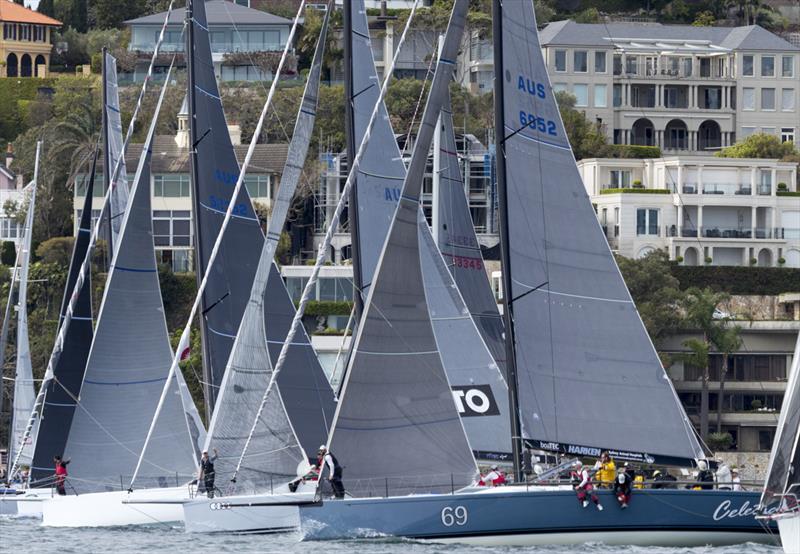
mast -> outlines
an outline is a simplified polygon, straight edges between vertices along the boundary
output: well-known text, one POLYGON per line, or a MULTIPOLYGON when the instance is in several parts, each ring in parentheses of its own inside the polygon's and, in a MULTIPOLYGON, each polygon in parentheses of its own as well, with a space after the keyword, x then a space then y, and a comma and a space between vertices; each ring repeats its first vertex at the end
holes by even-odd
POLYGON ((494 91, 497 182, 499 195, 499 207, 501 258, 501 266, 503 289, 507 375, 509 398, 509 412, 511 427, 512 451, 514 466, 514 476, 516 481, 522 481, 521 461, 522 443, 518 395, 518 382, 516 362, 513 317, 513 301, 510 297, 513 291, 511 277, 509 235, 507 211, 506 176, 504 145, 505 138, 504 113, 504 77, 502 43, 502 11, 501 0, 493 0, 492 16, 493 22, 495 85, 494 91))
MULTIPOLYGON (((113 170, 109 145, 108 119, 107 108, 108 103, 107 84, 107 47, 102 47, 102 54, 101 72, 102 92, 102 118, 101 129, 103 156, 103 188, 104 192, 110 189, 111 183, 111 173, 113 170)), ((112 211, 110 208, 106 210, 108 239, 108 254, 110 260, 113 254, 113 246, 112 211)))
MULTIPOLYGON (((193 0, 186 0, 186 22, 187 34, 186 59, 188 80, 187 91, 189 118, 189 136, 190 176, 192 183, 196 183, 198 178, 197 165, 198 167, 196 144, 198 140, 198 131, 196 127, 196 108, 194 54, 195 33, 192 21, 193 17, 193 0)), ((199 318, 202 339, 202 369, 206 416, 206 421, 211 421, 216 395, 214 387, 207 341, 205 340, 207 333, 205 319, 201 314, 199 318)), ((195 271, 198 287, 202 281, 203 274, 201 249, 203 243, 200 239, 199 210, 201 209, 199 195, 195 193, 192 197, 192 219, 194 228, 195 244, 195 271)))
MULTIPOLYGON (((356 152, 353 101, 352 40, 352 0, 344 0, 343 4, 344 18, 344 44, 345 118, 346 148, 348 164, 348 169, 352 166, 356 152)), ((354 296, 354 318, 357 324, 363 312, 363 304, 364 300, 361 293, 364 284, 361 263, 358 216, 357 185, 357 179, 353 179, 348 202, 348 221, 351 237, 351 263, 353 268, 354 296)))

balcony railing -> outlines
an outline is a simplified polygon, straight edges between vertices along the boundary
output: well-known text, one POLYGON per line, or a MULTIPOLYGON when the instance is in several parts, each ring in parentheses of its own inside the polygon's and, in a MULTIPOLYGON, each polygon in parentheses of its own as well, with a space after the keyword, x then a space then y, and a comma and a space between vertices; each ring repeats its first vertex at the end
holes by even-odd
POLYGON ((684 65, 677 67, 658 67, 652 63, 638 62, 633 62, 629 60, 622 66, 617 65, 614 69, 614 75, 630 78, 639 78, 673 80, 678 79, 719 80, 728 80, 733 79, 717 67, 706 68, 702 67, 698 64, 693 72, 691 67, 684 65))
POLYGON ((702 227, 698 228, 678 227, 674 225, 664 227, 664 236, 674 238, 697 238, 698 236, 703 238, 732 240, 743 239, 751 240, 754 239, 783 240, 789 238, 800 238, 800 229, 788 228, 769 228, 757 227, 753 228, 747 227, 730 228, 720 227, 702 227))
MULTIPOLYGON (((211 44, 211 53, 259 52, 266 51, 280 51, 284 48, 284 44, 274 43, 252 43, 254 44, 230 43, 229 42, 221 43, 215 42, 211 44)), ((130 51, 152 54, 154 47, 154 43, 132 43, 129 47, 130 51)), ((163 42, 160 48, 160 52, 181 52, 185 50, 185 43, 173 43, 163 42)))
MULTIPOLYGON (((704 182, 702 185, 702 194, 709 195, 740 195, 749 196, 753 195, 753 186, 749 183, 724 183, 704 182)), ((680 189, 683 194, 698 194, 698 184, 693 182, 684 182, 680 189)), ((771 195, 773 188, 769 185, 758 185, 755 190, 757 195, 771 195)), ((673 185, 673 192, 677 191, 677 185, 673 185)))

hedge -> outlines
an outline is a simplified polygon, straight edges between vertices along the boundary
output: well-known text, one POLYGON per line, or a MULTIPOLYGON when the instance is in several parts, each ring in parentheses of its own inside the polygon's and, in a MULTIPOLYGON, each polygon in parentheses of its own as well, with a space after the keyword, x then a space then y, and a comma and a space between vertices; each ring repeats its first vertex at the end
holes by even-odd
POLYGON ((605 148, 605 157, 612 158, 632 158, 636 159, 657 158, 662 157, 661 149, 657 146, 622 145, 607 145, 605 148))
POLYGON ((780 190, 776 192, 777 197, 778 196, 791 197, 800 197, 800 191, 780 191, 780 190))
POLYGON ((306 307, 304 314, 306 316, 323 316, 336 315, 349 316, 352 310, 353 303, 348 301, 309 301, 306 307))
POLYGON ((632 193, 637 194, 669 194, 672 192, 667 189, 656 189, 634 188, 608 188, 600 190, 600 194, 632 193))
POLYGON ((708 287, 735 295, 775 295, 788 292, 800 292, 800 269, 792 268, 747 267, 739 266, 686 266, 672 265, 671 270, 672 274, 680 281, 680 288, 684 290, 691 287, 703 288, 708 287))

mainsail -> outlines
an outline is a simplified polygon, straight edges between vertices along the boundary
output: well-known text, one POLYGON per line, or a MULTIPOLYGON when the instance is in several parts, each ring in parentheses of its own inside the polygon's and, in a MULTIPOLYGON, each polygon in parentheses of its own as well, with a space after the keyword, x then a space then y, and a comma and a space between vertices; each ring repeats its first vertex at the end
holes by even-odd
MULTIPOLYGON (((419 229, 420 250, 424 252, 421 261, 429 308, 438 347, 472 446, 481 458, 502 458, 508 455, 511 447, 509 426, 507 390, 501 374, 485 345, 431 236, 430 229, 425 225, 419 229)), ((350 209, 350 214, 357 213, 357 233, 353 234, 354 274, 357 289, 362 291, 362 298, 366 299, 378 259, 400 197, 400 186, 405 178, 406 170, 384 103, 382 101, 352 189, 356 210, 350 209)), ((379 89, 368 32, 366 11, 362 0, 352 0, 350 4, 352 69, 354 95, 349 102, 353 116, 352 133, 356 144, 360 143, 366 132, 371 112, 378 98, 379 89)))
POLYGON ((465 22, 467 2, 456 2, 453 11, 409 169, 372 282, 354 342, 330 440, 331 449, 351 476, 347 486, 349 494, 360 496, 385 493, 399 495, 415 492, 443 492, 469 484, 475 475, 476 467, 440 356, 428 309, 420 259, 419 216, 421 187, 434 126, 450 76, 465 22))
POLYGON ((112 186, 109 214, 112 246, 115 250, 118 240, 122 221, 128 201, 129 193, 123 148, 123 133, 119 100, 116 59, 103 48, 103 123, 104 161, 103 165, 105 190, 112 186), (112 184, 112 173, 119 163, 116 178, 112 184))
POLYGON ((494 25, 497 116, 498 166, 505 302, 513 328, 506 327, 514 358, 508 360, 509 382, 517 381, 522 435, 539 448, 586 455, 598 455, 601 448, 616 450, 611 455, 643 460, 671 458, 679 462, 705 456, 649 338, 607 244, 577 170, 540 50, 532 1, 495 1, 494 25))
POLYGON ((488 277, 468 205, 459 163, 449 94, 440 115, 441 142, 439 155, 441 168, 438 191, 438 230, 435 234, 439 248, 489 351, 505 377, 505 348, 503 322, 488 277))
MULTIPOLYGON (((81 386, 93 335, 91 292, 91 279, 88 274, 79 291, 70 326, 66 330, 61 356, 57 360, 53 372, 54 378, 42 382, 45 390, 38 431, 35 435, 31 480, 35 482, 52 476, 55 470, 53 460, 54 456, 63 454, 81 386)), ((64 320, 71 296, 90 242, 92 219, 92 209, 97 159, 96 150, 87 184, 79 225, 73 248, 65 290, 59 314, 59 325, 64 320)))
POLYGON ((235 476, 233 491, 266 491, 295 477, 297 468, 318 445, 325 442, 335 408, 334 393, 321 371, 302 371, 303 366, 318 367, 316 355, 308 342, 301 340, 290 348, 287 361, 275 387, 261 408, 262 398, 273 376, 271 359, 279 354, 273 351, 282 344, 280 337, 270 337, 269 329, 288 329, 285 312, 273 313, 271 306, 265 306, 265 292, 272 286, 273 292, 266 297, 277 298, 283 293, 283 282, 276 273, 273 262, 276 247, 301 175, 311 138, 316 113, 321 71, 330 14, 326 11, 291 140, 288 155, 269 222, 249 300, 244 312, 225 372, 204 449, 217 448, 220 456, 214 467, 220 482, 227 482, 235 476), (295 403, 290 423, 286 408, 284 390, 293 391, 290 396, 295 403), (323 382, 304 382, 308 376, 323 382), (265 309, 268 323, 265 327, 265 309), (285 320, 276 326, 276 320, 285 320))
POLYGON ((795 507, 800 494, 800 336, 798 336, 775 437, 769 463, 766 482, 760 501, 760 511, 768 511, 776 505, 780 506, 795 507))
MULTIPOLYGON (((27 291, 31 253, 32 235, 37 183, 35 174, 33 181, 28 188, 27 209, 22 239, 19 245, 20 250, 19 263, 17 305, 16 369, 14 387, 13 411, 10 441, 9 459, 21 452, 20 462, 29 465, 32 457, 30 438, 25 441, 25 432, 35 401, 36 394, 33 376, 28 331, 27 302, 27 291)), ((37 145, 37 154, 36 163, 38 172, 38 159, 39 145, 37 145)))
MULTIPOLYGON (((66 445, 65 456, 71 460, 71 482, 78 493, 117 489, 124 478, 131 475, 135 467, 172 360, 172 355, 161 296, 153 241, 150 187, 150 164, 155 126, 169 79, 162 89, 139 162, 129 205, 124 217, 97 320, 97 324, 78 403, 66 445)), ((155 434, 150 443, 140 474, 151 486, 166 486, 180 479, 189 480, 195 471, 195 446, 184 415, 184 408, 177 382, 173 382, 173 390, 164 406, 155 434)))

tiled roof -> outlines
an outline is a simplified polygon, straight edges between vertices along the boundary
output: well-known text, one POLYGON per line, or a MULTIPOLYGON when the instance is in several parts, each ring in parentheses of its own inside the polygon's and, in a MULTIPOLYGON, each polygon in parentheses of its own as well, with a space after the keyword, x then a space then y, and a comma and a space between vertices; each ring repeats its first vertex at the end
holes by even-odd
MULTIPOLYGON (((154 137, 151 173, 155 174, 172 173, 190 173, 189 156, 189 150, 185 148, 179 148, 175 141, 174 136, 160 135, 154 137)), ((282 174, 288 151, 288 144, 281 143, 273 144, 257 144, 248 169, 248 173, 257 174, 282 174)), ((138 165, 138 161, 142 151, 143 144, 130 144, 126 153, 126 164, 128 171, 132 173, 138 165)), ((234 146, 237 158, 240 163, 244 160, 247 149, 247 145, 234 146)), ((102 156, 98 161, 98 170, 102 172, 102 156)))
POLYGON ((19 5, 10 0, 0 0, 0 21, 4 21, 24 23, 44 25, 61 26, 63 23, 55 19, 19 5))
POLYGON ((640 39, 644 41, 665 40, 710 41, 712 45, 733 50, 800 51, 800 47, 795 46, 776 35, 757 25, 738 27, 698 27, 686 25, 665 25, 654 23, 628 23, 582 24, 569 20, 549 23, 540 33, 540 41, 543 46, 554 45, 601 46, 610 47, 613 41, 623 41, 627 39, 640 39))
MULTIPOLYGON (((267 24, 280 25, 291 25, 293 21, 259 10, 253 9, 223 0, 210 0, 205 3, 208 25, 263 25, 267 24)), ((126 25, 162 25, 167 11, 141 17, 123 22, 126 25)), ((174 9, 170 15, 169 23, 177 25, 183 23, 185 19, 185 7, 174 9)))

